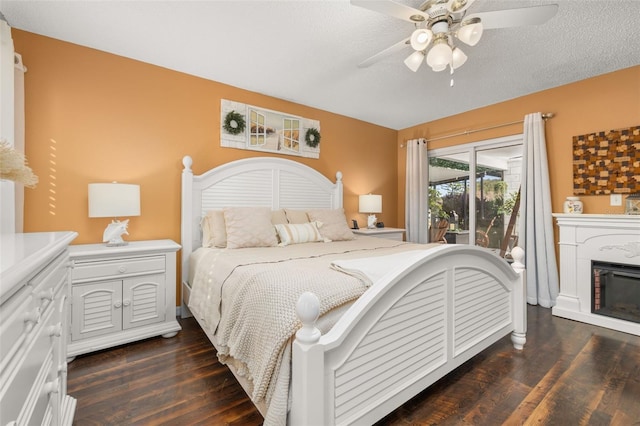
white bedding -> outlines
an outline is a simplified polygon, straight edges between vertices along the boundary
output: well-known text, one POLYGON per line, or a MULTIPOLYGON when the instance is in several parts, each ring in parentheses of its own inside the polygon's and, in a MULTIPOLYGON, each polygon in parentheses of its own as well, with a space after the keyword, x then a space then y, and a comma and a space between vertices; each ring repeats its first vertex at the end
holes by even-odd
MULTIPOLYGON (((295 305, 299 295, 306 291, 314 292, 321 300, 321 315, 351 303, 366 291, 373 282, 364 274, 357 273, 363 268, 363 262, 352 259, 385 256, 385 262, 373 262, 373 274, 380 277, 397 262, 402 262, 407 256, 396 254, 408 250, 425 249, 424 245, 409 244, 385 239, 358 236, 355 240, 329 243, 310 243, 268 248, 220 249, 198 249, 189 260, 193 270, 189 273, 192 289, 188 306, 209 334, 216 337, 219 361, 232 364, 237 373, 247 378, 249 385, 248 391, 254 404, 266 406, 265 424, 285 424, 289 389, 291 346, 292 337, 300 326, 295 311, 295 305)), ((328 331, 338 318, 319 323, 322 333, 328 331)))

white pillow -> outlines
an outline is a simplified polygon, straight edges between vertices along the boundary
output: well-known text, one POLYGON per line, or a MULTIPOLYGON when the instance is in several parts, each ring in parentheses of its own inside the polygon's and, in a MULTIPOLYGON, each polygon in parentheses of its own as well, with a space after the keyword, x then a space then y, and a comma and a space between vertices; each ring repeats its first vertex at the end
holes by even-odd
POLYGON ((317 222, 309 222, 302 224, 276 224, 275 227, 281 242, 279 245, 282 246, 293 244, 312 242, 319 242, 324 241, 319 230, 319 226, 317 222))
POLYGON ((226 229, 224 215, 222 210, 212 210, 207 212, 201 223, 203 235, 202 242, 202 246, 210 248, 215 247, 223 248, 227 246, 226 229))
POLYGON ((288 223, 293 224, 301 224, 310 222, 306 212, 303 210, 299 210, 285 209, 285 212, 288 223))
POLYGON ((226 227, 227 247, 231 249, 251 247, 270 247, 277 246, 278 243, 274 226, 271 222, 271 209, 267 207, 229 207, 223 209, 226 227))
POLYGON ((310 221, 314 221, 321 222, 320 233, 325 240, 338 241, 351 240, 355 237, 348 225, 346 219, 343 209, 319 209, 306 211, 310 221))

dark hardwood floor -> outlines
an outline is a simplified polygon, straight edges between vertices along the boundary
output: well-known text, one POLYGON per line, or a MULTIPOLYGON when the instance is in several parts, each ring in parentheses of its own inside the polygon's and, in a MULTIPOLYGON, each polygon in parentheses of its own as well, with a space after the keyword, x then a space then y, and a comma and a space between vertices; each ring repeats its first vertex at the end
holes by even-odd
MULTIPOLYGON (((528 334, 524 352, 514 350, 507 336, 381 420, 377 425, 499 425, 541 424, 546 425, 640 425, 640 337, 551 316, 551 309, 529 306, 528 334)), ((171 425, 260 425, 262 418, 228 369, 217 362, 214 349, 193 319, 181 320, 183 330, 172 339, 155 338, 79 357, 69 365, 68 393, 78 399, 74 425, 90 425, 166 424, 171 425)))

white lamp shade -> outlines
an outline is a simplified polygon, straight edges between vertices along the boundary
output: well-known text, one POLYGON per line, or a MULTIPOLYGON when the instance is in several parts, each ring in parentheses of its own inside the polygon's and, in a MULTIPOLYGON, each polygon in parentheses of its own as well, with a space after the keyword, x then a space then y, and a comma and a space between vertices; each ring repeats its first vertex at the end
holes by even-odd
POLYGON ((420 51, 414 51, 410 56, 406 58, 404 62, 405 64, 411 71, 416 72, 424 61, 424 54, 420 51))
POLYGON ((456 69, 463 65, 467 60, 467 56, 462 50, 457 47, 456 46, 453 50, 452 55, 452 63, 453 69, 456 69))
POLYGON ((451 47, 447 43, 443 41, 436 44, 431 48, 427 56, 426 60, 429 66, 435 71, 441 71, 445 69, 447 65, 451 64, 452 58, 452 52, 451 47))
POLYGON ((417 51, 421 51, 425 49, 431 41, 433 34, 431 30, 422 28, 420 29, 416 29, 412 34, 410 39, 410 43, 413 49, 417 51))
POLYGON ((467 23, 463 22, 457 33, 457 38, 466 44, 470 46, 474 46, 478 43, 482 36, 483 32, 483 26, 481 20, 477 19, 472 19, 467 23))
POLYGON ((89 217, 110 217, 114 218, 121 217, 140 216, 140 185, 124 184, 115 183, 97 183, 88 185, 88 199, 89 217))
POLYGON ((382 195, 367 194, 369 195, 359 195, 359 213, 382 213, 382 195))

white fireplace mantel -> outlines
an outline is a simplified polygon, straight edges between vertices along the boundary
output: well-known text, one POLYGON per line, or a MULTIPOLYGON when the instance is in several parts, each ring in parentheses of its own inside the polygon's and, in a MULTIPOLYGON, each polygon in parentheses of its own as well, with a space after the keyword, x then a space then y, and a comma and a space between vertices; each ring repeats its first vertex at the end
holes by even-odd
POLYGON ((591 313, 591 261, 614 262, 640 266, 640 216, 632 215, 568 214, 554 214, 560 230, 559 236, 560 260, 560 292, 552 311, 553 315, 605 327, 640 336, 640 324, 591 313))

